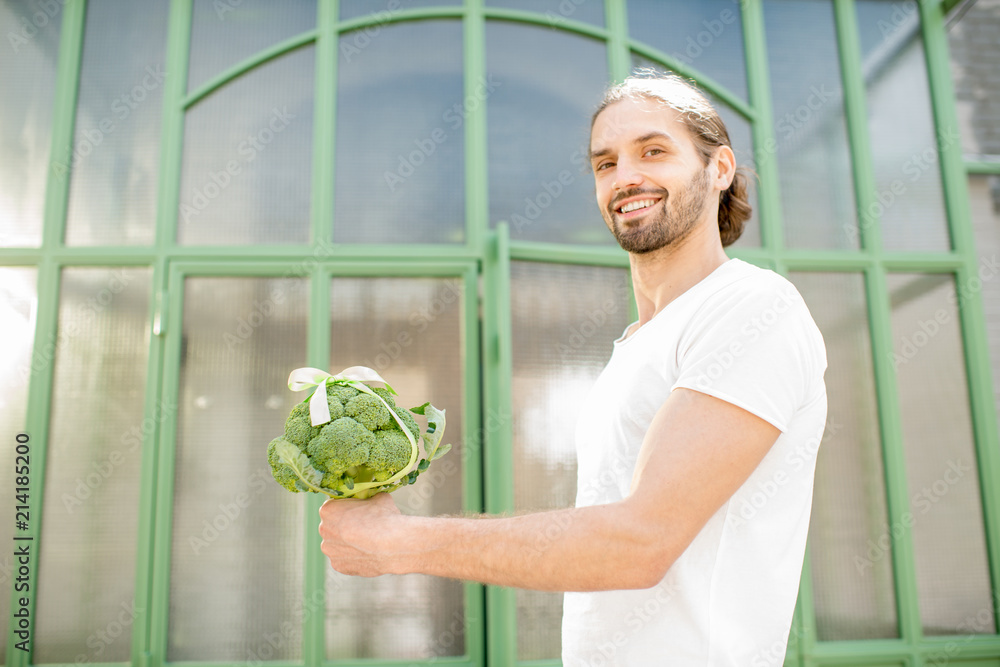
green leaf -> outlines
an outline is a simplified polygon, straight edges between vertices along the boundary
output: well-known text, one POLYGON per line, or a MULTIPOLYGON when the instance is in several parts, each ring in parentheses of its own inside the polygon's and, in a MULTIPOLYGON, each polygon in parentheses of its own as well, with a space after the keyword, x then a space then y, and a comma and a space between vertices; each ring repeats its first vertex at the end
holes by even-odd
POLYGON ((331 495, 319 487, 322 480, 322 474, 313 467, 305 453, 292 443, 282 439, 276 449, 279 460, 290 468, 306 487, 310 490, 331 495))
POLYGON ((447 445, 440 446, 433 455, 432 460, 436 460, 440 458, 451 450, 452 446, 451 444, 445 444, 447 445))

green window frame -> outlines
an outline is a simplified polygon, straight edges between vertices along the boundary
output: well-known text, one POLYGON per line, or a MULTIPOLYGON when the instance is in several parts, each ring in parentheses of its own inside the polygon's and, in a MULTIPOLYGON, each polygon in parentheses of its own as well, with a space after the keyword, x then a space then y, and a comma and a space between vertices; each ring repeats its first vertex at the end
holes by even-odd
MULTIPOLYGON (((466 283, 463 326, 467 336, 465 442, 475 441, 488 413, 510 414, 511 370, 510 261, 528 261, 628 268, 627 257, 616 249, 510 240, 505 224, 489 229, 486 105, 470 110, 463 128, 465 157, 465 236, 462 244, 394 245, 334 245, 332 241, 334 158, 339 35, 367 26, 434 18, 453 18, 463 22, 464 89, 472 94, 486 72, 485 26, 494 19, 551 27, 544 13, 487 7, 484 0, 466 0, 456 6, 409 9, 376 18, 369 16, 340 21, 338 0, 319 0, 316 27, 255 54, 188 93, 184 76, 167 76, 163 96, 155 243, 150 246, 73 247, 64 244, 70 179, 49 178, 45 194, 42 244, 36 248, 0 248, 0 266, 36 266, 38 297, 35 350, 57 337, 61 269, 73 266, 145 266, 153 268, 152 321, 144 414, 152 418, 163 396, 176 395, 183 277, 190 275, 269 276, 286 274, 302 256, 323 255, 310 272, 309 365, 327 367, 329 281, 332 276, 460 276, 466 283), (311 243, 291 246, 181 246, 176 241, 185 111, 228 82, 266 62, 309 43, 315 46, 315 127, 312 173, 311 243)), ((938 252, 886 251, 878 225, 860 225, 860 247, 855 250, 818 251, 789 248, 784 244, 777 164, 765 154, 757 164, 761 246, 734 249, 730 255, 783 273, 828 271, 862 273, 866 291, 889 521, 899 523, 909 507, 898 388, 892 363, 893 341, 887 276, 892 272, 946 273, 962 284, 976 276, 978 263, 970 220, 966 174, 1000 174, 1000 163, 965 162, 955 143, 939 142, 940 171, 953 250, 938 252)), ((954 651, 955 637, 924 637, 919 614, 913 542, 907 528, 891 540, 899 639, 823 642, 817 638, 808 555, 785 665, 931 665, 943 653, 955 664, 976 667, 1000 664, 1000 635, 965 636, 954 651)), ((138 610, 130 655, 136 667, 158 667, 166 661, 174 423, 168 419, 148 437, 143 458, 135 605, 138 610)), ((610 76, 619 81, 629 73, 634 53, 690 77, 751 122, 754 146, 768 146, 775 141, 762 0, 740 0, 749 94, 746 101, 672 56, 629 38, 626 0, 604 0, 605 28, 566 18, 555 28, 606 42, 610 76)), ((1000 438, 993 398, 986 325, 980 295, 962 301, 959 314, 981 492, 995 619, 1000 602, 1000 438)), ((854 0, 833 0, 857 212, 866 211, 876 202, 866 103, 854 0)), ((432 660, 448 665, 558 665, 558 660, 518 662, 514 591, 466 583, 467 645, 465 657, 432 660)), ((52 127, 51 164, 66 164, 72 152, 87 0, 68 0, 63 9, 52 127)), ((464 505, 466 510, 499 513, 515 511, 509 423, 490 430, 465 463, 464 505)), ((918 3, 936 136, 958 129, 944 18, 956 1, 918 3)), ((32 470, 44 471, 53 384, 51 365, 31 371, 26 428, 35 444, 32 470)), ((167 29, 167 71, 187 72, 193 0, 172 0, 167 29)), ((303 626, 303 664, 313 667, 324 664, 322 618, 316 616, 303 626)), ((323 588, 323 562, 312 520, 307 534, 304 589, 323 588)), ((31 657, 14 649, 15 621, 9 620, 5 665, 27 667, 31 657)), ((30 514, 40 518, 45 476, 34 472, 30 514)), ((31 576, 38 577, 38 549, 33 550, 31 576)), ((42 532, 35 520, 30 535, 37 541, 42 532)), ((363 661, 371 667, 399 662, 363 661)), ((308 498, 311 511, 319 507, 318 498, 308 498)))

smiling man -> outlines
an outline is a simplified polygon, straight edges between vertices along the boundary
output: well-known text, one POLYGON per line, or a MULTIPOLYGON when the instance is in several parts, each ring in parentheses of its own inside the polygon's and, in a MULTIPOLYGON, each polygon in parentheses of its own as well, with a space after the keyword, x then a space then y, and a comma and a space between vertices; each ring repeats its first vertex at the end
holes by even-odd
POLYGON ((335 570, 364 576, 414 572, 538 590, 566 591, 563 625, 563 661, 566 667, 609 665, 643 666, 753 667, 782 664, 798 586, 810 514, 815 458, 826 419, 825 352, 822 338, 797 290, 779 275, 727 257, 723 248, 737 240, 750 213, 743 174, 738 173, 725 126, 701 92, 680 78, 636 76, 609 90, 593 118, 590 149, 598 205, 611 232, 629 255, 639 317, 614 344, 612 357, 581 409, 577 432, 578 490, 575 508, 512 517, 430 518, 400 515, 388 493, 367 501, 329 501, 321 509, 323 549, 335 570))

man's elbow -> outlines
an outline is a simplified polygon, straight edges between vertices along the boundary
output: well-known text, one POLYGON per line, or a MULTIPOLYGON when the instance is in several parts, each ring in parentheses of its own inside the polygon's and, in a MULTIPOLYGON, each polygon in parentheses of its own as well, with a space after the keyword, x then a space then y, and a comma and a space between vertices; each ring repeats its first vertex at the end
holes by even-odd
POLYGON ((660 583, 684 550, 673 543, 669 536, 660 531, 650 530, 648 526, 637 526, 630 530, 622 540, 627 546, 622 552, 623 563, 617 564, 618 576, 620 583, 617 587, 623 589, 648 589, 660 583))

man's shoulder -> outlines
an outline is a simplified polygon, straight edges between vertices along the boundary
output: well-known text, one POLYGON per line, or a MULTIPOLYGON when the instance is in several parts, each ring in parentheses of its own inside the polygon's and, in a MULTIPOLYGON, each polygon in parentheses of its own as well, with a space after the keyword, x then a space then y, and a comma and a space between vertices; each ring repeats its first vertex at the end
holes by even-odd
POLYGON ((702 296, 702 303, 721 302, 735 303, 748 301, 767 305, 776 300, 786 304, 794 303, 804 305, 804 301, 793 283, 783 276, 773 270, 757 266, 739 259, 732 259, 723 266, 724 271, 719 274, 702 296))

